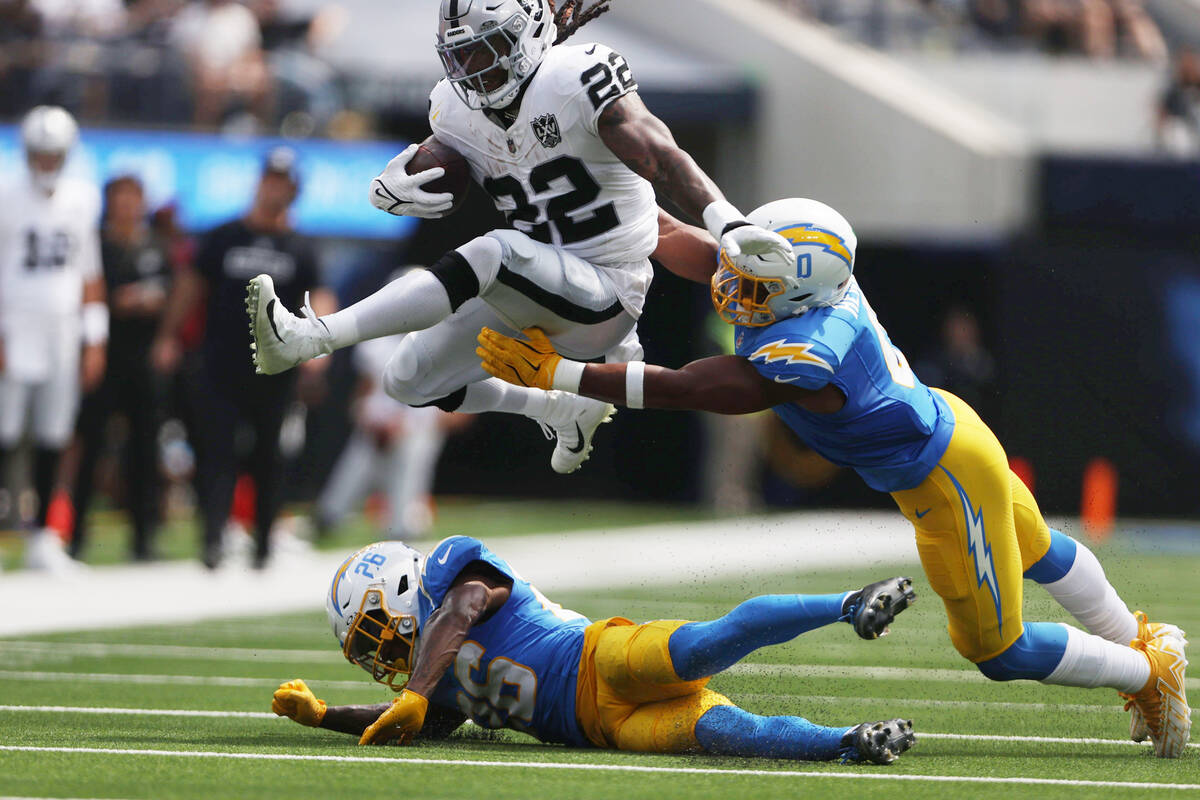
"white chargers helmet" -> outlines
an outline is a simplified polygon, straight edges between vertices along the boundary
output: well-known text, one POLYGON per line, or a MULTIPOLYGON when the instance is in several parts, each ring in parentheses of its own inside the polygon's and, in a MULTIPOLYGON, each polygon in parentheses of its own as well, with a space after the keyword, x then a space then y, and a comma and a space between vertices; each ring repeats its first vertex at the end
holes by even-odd
POLYGON ((793 245, 794 258, 781 262, 764 257, 741 255, 731 260, 722 248, 719 266, 711 281, 712 298, 718 314, 727 322, 757 328, 820 307, 834 305, 844 296, 853 273, 857 239, 850 225, 842 215, 824 203, 809 199, 791 198, 768 203, 747 216, 748 222, 780 234, 793 245))
POLYGON ((327 615, 346 658, 369 672, 375 680, 400 692, 408 680, 416 652, 418 632, 418 588, 422 558, 419 552, 399 542, 387 541, 369 545, 350 556, 335 573, 326 602, 327 615))
POLYGON ((518 95, 524 82, 532 75, 557 37, 554 15, 547 0, 441 0, 437 51, 442 60, 447 78, 467 107, 478 110, 485 108, 501 109, 509 106, 518 95))
POLYGON ((74 147, 78 138, 78 126, 73 116, 63 108, 56 106, 37 106, 27 113, 21 124, 21 137, 31 175, 35 184, 45 192, 53 192, 69 151, 74 147))

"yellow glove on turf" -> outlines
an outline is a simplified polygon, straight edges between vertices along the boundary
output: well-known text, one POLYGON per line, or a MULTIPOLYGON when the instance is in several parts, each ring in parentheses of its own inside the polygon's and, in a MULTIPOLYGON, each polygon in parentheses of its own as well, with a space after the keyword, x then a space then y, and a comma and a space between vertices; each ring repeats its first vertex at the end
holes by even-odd
POLYGON ((421 729, 428 709, 429 702, 427 698, 413 691, 405 690, 377 720, 366 728, 359 741, 359 745, 384 744, 396 739, 400 745, 408 745, 421 729))
POLYGON ((296 679, 284 683, 274 692, 271 711, 280 716, 285 716, 300 724, 312 727, 319 726, 326 712, 326 702, 315 697, 302 679, 296 679))
POLYGON ((554 381, 556 372, 563 359, 556 351, 544 333, 538 328, 528 328, 524 332, 530 341, 516 339, 484 327, 478 337, 479 348, 475 352, 481 358, 484 369, 494 376, 516 385, 550 390, 555 388, 554 381))

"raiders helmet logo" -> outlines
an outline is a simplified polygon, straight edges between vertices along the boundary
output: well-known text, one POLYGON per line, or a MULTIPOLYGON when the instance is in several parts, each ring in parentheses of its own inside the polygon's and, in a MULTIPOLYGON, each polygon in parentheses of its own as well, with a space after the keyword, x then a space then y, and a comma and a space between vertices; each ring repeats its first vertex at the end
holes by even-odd
POLYGON ((552 114, 545 114, 534 118, 531 122, 533 133, 545 148, 551 149, 559 145, 562 141, 561 131, 556 116, 552 114))

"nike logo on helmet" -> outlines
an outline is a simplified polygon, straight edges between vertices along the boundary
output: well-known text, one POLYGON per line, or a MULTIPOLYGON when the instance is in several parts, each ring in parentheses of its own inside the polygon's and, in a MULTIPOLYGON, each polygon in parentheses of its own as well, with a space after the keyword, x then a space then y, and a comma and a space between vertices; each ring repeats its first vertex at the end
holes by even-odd
POLYGON ((567 451, 576 454, 581 452, 584 446, 584 436, 581 428, 578 422, 576 422, 577 444, 575 447, 566 446, 567 451))

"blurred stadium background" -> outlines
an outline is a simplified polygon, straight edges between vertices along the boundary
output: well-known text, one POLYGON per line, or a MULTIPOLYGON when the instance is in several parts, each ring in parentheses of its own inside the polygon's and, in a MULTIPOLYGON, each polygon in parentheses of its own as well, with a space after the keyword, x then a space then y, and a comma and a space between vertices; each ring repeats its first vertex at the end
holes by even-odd
MULTIPOLYGON (((1189 48, 1200 44, 1200 2, 1097 0, 1067 3, 972 0, 620 0, 584 34, 626 55, 648 103, 742 209, 789 194, 819 198, 844 211, 861 237, 858 274, 889 332, 927 382, 950 387, 976 404, 1032 482, 1047 514, 1077 515, 1090 492, 1108 507, 1115 474, 1115 507, 1122 516, 1195 520, 1200 507, 1200 266, 1194 248, 1200 212, 1200 76, 1189 48)), ((224 5, 172 0, 3 0, 0 11, 0 171, 7 177, 23 169, 15 121, 35 103, 60 103, 78 115, 84 134, 67 170, 102 181, 127 172, 142 177, 151 206, 171 208, 186 235, 195 236, 245 210, 267 148, 284 141, 300 152, 303 189, 295 214, 298 229, 318 240, 324 279, 344 305, 366 294, 401 264, 428 264, 451 246, 502 223, 480 190, 454 218, 428 224, 388 217, 367 205, 364 186, 395 152, 427 135, 426 96, 442 69, 433 51, 432 2, 248 0, 260 30, 242 42, 207 12, 224 5), (224 81, 206 80, 197 64, 206 57, 236 65, 224 81)), ((565 479, 546 470, 547 447, 526 420, 495 414, 451 437, 438 469, 435 494, 457 496, 619 499, 743 512, 763 507, 888 507, 891 501, 805 451, 769 417, 731 423, 685 414, 623 412, 599 434, 595 455, 582 471, 565 479)), ((322 391, 306 392, 286 429, 290 502, 302 510, 317 494, 347 436, 354 370, 345 352, 337 354, 322 391)), ((649 360, 674 365, 727 347, 704 290, 660 271, 640 327, 649 360)))

